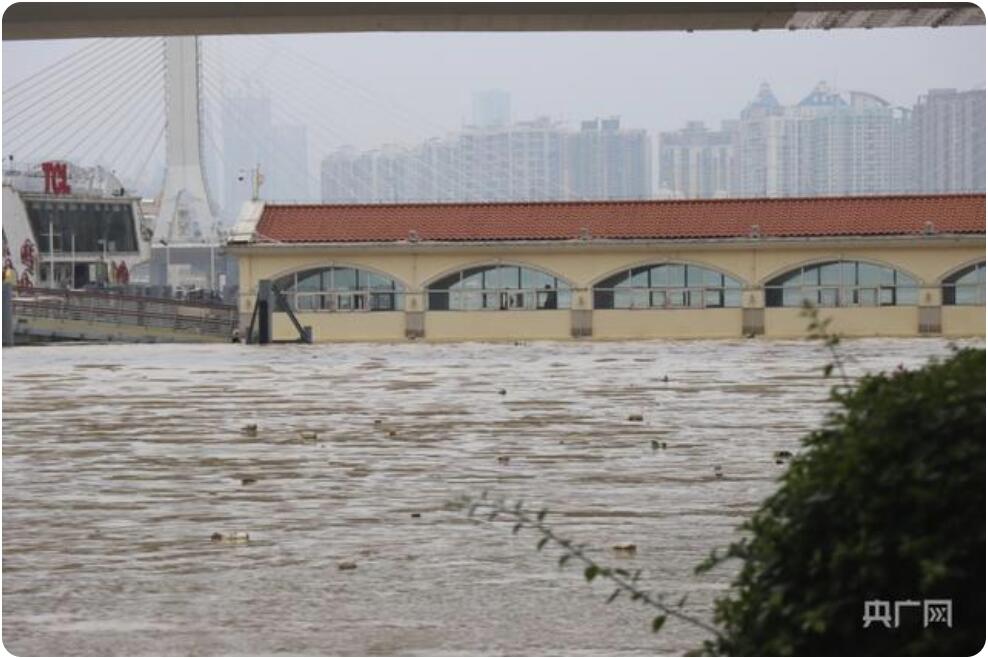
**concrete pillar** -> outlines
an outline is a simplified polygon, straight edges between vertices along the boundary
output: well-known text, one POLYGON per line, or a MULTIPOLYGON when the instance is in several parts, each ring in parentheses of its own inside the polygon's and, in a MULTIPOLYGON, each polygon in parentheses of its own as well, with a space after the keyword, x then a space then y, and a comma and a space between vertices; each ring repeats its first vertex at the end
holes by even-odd
POLYGON ((764 289, 760 288, 747 288, 742 291, 742 323, 741 332, 743 336, 752 336, 763 335, 765 332, 765 308, 764 289))

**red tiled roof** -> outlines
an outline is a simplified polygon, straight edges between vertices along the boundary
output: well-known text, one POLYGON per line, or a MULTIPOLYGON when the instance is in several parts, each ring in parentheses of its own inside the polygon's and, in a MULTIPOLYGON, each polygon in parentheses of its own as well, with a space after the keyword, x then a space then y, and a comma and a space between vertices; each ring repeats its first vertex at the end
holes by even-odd
POLYGON ((935 233, 960 234, 985 234, 985 194, 961 195, 893 196, 710 200, 435 204, 355 205, 266 205, 255 231, 254 241, 309 243, 423 241, 469 241, 572 240, 588 236, 597 239, 682 239, 815 237, 916 235, 926 233, 930 222, 935 233))

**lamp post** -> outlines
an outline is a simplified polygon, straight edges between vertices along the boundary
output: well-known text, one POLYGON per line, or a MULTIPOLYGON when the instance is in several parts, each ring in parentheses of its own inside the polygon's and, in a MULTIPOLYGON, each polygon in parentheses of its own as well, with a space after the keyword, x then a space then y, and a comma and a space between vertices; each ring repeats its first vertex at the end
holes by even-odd
POLYGON ((101 274, 105 275, 106 280, 105 283, 109 284, 109 278, 107 254, 107 241, 104 239, 97 239, 97 245, 101 245, 102 250, 101 259, 101 274))
POLYGON ((165 284, 166 286, 170 286, 170 246, 169 242, 163 239, 159 239, 159 243, 165 246, 166 256, 165 284))

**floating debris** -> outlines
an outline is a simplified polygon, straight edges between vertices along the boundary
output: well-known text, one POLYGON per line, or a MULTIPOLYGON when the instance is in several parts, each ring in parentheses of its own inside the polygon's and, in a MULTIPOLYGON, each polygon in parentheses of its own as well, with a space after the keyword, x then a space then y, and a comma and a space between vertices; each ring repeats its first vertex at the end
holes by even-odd
POLYGON ((781 465, 794 456, 790 451, 784 450, 773 452, 773 457, 777 465, 781 465))
POLYGON ((510 457, 508 456, 498 456, 496 461, 500 464, 505 465, 509 463, 510 461, 510 457))
POLYGON ((391 430, 387 433, 390 437, 394 437, 398 435, 398 432, 395 430, 391 430))
POLYGON ((669 378, 667 374, 662 377, 662 381, 666 383, 670 382, 669 381, 669 378))
POLYGON ((245 478, 241 478, 241 484, 244 485, 248 485, 253 484, 257 482, 257 478, 247 477, 243 477, 245 478))
POLYGON ((715 465, 714 468, 714 472, 715 476, 719 478, 723 477, 723 471, 721 466, 719 465, 715 465))
POLYGON ((316 441, 318 437, 318 433, 314 431, 302 430, 299 433, 301 438, 305 441, 316 441))
POLYGON ((421 518, 421 513, 415 512, 413 513, 411 513, 411 518, 421 518))
POLYGON ((229 543, 235 543, 239 544, 244 543, 248 543, 250 538, 248 532, 236 531, 226 535, 215 531, 210 538, 210 542, 229 543))
POLYGON ((616 555, 623 556, 632 556, 636 554, 637 550, 636 544, 630 543, 624 544, 618 544, 613 546, 612 549, 616 555))
POLYGON ((504 396, 502 395, 506 395, 507 392, 506 389, 502 388, 498 390, 498 394, 504 396))
POLYGON ((643 415, 641 414, 632 414, 628 416, 628 421, 635 422, 642 422, 643 420, 643 415))
POLYGON ((257 424, 248 424, 241 428, 242 435, 250 436, 257 436, 258 428, 257 424))
POLYGON ((340 571, 354 570, 357 569, 357 562, 345 561, 344 562, 340 562, 337 566, 340 571))
POLYGON ((663 441, 662 442, 653 439, 651 442, 651 446, 653 450, 666 449, 667 447, 667 443, 663 441))
POLYGON ((375 419, 373 422, 374 425, 381 425, 383 421, 380 419, 375 419))

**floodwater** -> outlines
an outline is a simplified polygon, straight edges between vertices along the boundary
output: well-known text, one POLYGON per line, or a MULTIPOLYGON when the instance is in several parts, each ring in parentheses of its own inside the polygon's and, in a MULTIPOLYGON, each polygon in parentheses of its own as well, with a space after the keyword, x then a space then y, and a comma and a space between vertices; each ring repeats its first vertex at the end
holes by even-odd
MULTIPOLYGON (((558 570, 556 551, 537 552, 531 532, 512 534, 510 522, 474 522, 448 504, 459 495, 487 492, 551 510, 547 519, 561 534, 594 547, 593 555, 614 566, 645 570, 641 582, 675 600, 688 592, 686 612, 709 619, 712 600, 733 576, 729 567, 698 577, 692 570, 711 550, 732 540, 737 526, 770 491, 781 469, 771 457, 774 450, 798 450, 800 436, 824 418, 829 383, 819 375, 828 353, 815 343, 752 340, 601 343, 334 345, 304 346, 65 345, 3 349, 3 643, 13 654, 404 654, 645 654, 686 652, 703 640, 704 632, 672 619, 658 635, 650 633, 650 611, 625 599, 606 605, 611 590, 602 583, 586 584, 577 566, 558 570), (212 533, 248 532, 249 543, 211 542, 212 533), (636 543, 634 557, 614 555, 613 544, 636 543), (247 423, 259 425, 256 437, 240 432, 247 423), (339 570, 340 562, 355 562, 357 569, 339 570)), ((852 373, 916 365, 950 350, 940 339, 870 340, 845 341, 840 348, 852 373)))

